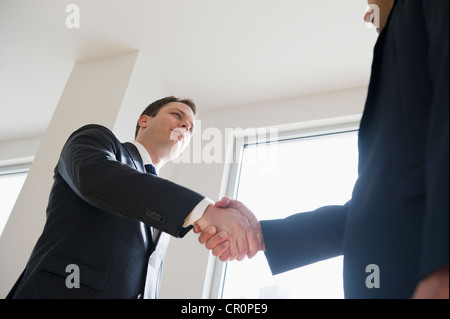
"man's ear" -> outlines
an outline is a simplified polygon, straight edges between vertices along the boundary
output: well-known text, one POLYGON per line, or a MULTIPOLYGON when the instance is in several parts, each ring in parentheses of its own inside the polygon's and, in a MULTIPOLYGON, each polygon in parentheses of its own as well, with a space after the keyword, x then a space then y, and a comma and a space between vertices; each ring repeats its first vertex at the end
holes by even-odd
POLYGON ((138 125, 142 128, 146 128, 148 124, 148 122, 149 116, 145 115, 142 115, 138 120, 138 125))

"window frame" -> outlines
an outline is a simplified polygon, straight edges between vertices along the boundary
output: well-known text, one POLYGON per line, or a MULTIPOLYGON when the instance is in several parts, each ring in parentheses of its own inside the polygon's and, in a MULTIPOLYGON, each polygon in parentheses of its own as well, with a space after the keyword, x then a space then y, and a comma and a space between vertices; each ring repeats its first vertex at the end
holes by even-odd
POLYGON ((31 162, 29 163, 16 164, 10 165, 0 166, 0 176, 7 175, 30 172, 29 171, 31 166, 31 162))
MULTIPOLYGON (((238 134, 231 136, 231 141, 229 145, 228 154, 233 160, 225 163, 224 175, 220 197, 226 196, 231 198, 235 198, 238 191, 240 176, 241 176, 242 160, 245 147, 253 145, 272 143, 276 143, 285 141, 319 137, 325 135, 346 133, 358 131, 361 119, 360 115, 357 115, 322 121, 316 121, 312 123, 300 123, 282 128, 277 128, 278 132, 274 137, 272 134, 259 135, 255 134, 250 135, 248 130, 245 134, 238 134)), ((221 262, 219 258, 209 254, 207 278, 205 282, 203 297, 213 299, 222 299, 226 272, 227 263, 221 262)), ((259 130, 253 130, 255 133, 259 130)))

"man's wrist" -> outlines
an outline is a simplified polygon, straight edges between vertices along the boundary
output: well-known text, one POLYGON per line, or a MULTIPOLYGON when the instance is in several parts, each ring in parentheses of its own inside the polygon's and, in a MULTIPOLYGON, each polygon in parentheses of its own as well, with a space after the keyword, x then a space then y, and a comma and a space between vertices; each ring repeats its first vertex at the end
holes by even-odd
POLYGON ((201 219, 204 213, 209 205, 214 205, 214 202, 208 198, 204 198, 202 201, 197 204, 197 205, 188 216, 187 216, 183 225, 184 228, 188 227, 192 225, 196 222, 201 219))

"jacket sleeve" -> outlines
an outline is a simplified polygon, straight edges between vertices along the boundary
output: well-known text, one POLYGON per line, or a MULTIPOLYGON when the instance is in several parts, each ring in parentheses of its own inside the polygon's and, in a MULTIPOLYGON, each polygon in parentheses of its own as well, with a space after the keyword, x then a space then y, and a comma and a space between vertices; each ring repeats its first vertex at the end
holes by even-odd
POLYGON ((120 143, 112 133, 107 128, 96 125, 88 125, 78 130, 71 135, 63 148, 57 167, 57 171, 76 194, 91 205, 105 211, 122 215, 139 220, 147 224, 176 237, 182 237, 191 229, 182 227, 185 218, 204 197, 196 192, 159 177, 142 173, 127 164, 129 157, 124 154, 120 143))
POLYGON ((288 217, 284 219, 261 221, 261 224, 266 251, 265 254, 272 272, 274 275, 316 262, 344 254, 342 250, 343 244, 344 230, 348 207, 350 203, 349 201, 345 206, 325 206, 314 211, 296 214, 288 217))
POLYGON ((449 261, 449 159, 449 19, 448 15, 449 9, 449 0, 422 0, 424 18, 428 36, 428 64, 430 77, 433 89, 433 98, 430 102, 431 112, 426 148, 425 161, 426 211, 425 221, 423 226, 420 276, 424 277, 439 268, 448 265, 449 261))

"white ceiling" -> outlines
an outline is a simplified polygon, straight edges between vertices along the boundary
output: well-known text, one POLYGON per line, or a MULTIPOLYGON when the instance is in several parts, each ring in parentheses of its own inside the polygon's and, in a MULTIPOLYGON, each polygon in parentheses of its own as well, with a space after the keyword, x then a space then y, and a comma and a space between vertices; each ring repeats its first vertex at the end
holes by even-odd
POLYGON ((0 0, 0 142, 10 140, 43 135, 58 102, 74 63, 116 55, 136 50, 145 51, 153 60, 155 74, 175 95, 192 97, 199 107, 200 111, 292 97, 368 85, 373 47, 377 36, 375 31, 366 27, 362 19, 368 2, 361 0, 119 0, 0 0), (67 14, 64 9, 72 2, 80 7, 80 29, 68 29, 65 24, 67 14))

